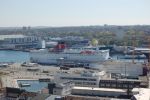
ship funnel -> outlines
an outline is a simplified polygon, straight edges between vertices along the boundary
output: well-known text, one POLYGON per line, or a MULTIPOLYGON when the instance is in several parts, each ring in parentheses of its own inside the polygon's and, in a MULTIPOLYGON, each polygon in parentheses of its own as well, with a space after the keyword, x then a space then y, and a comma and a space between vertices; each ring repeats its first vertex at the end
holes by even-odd
POLYGON ((57 50, 62 50, 66 48, 66 44, 63 42, 58 42, 58 43, 56 47, 57 50))

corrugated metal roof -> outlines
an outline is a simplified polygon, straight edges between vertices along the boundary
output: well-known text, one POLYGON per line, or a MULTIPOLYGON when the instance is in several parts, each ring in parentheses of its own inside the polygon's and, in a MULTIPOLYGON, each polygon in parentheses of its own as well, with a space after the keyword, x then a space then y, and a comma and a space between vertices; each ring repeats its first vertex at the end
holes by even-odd
POLYGON ((4 40, 6 38, 22 38, 27 36, 23 35, 20 35, 16 34, 18 35, 0 35, 0 40, 4 40))

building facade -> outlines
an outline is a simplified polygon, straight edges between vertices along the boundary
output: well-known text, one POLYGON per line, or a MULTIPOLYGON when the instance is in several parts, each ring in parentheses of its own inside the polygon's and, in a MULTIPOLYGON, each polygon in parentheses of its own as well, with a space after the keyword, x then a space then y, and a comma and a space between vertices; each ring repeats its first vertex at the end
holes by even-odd
POLYGON ((41 38, 34 36, 17 35, 1 35, 0 38, 1 36, 0 41, 0 45, 1 43, 0 48, 3 49, 21 49, 36 48, 45 48, 45 44, 44 40, 41 39, 41 38))
POLYGON ((99 87, 104 88, 112 88, 127 89, 132 89, 136 87, 141 87, 146 88, 148 85, 148 83, 144 81, 136 79, 102 79, 101 81, 100 79, 99 86, 99 87))
POLYGON ((70 95, 73 87, 74 87, 74 83, 70 81, 64 81, 66 82, 56 83, 50 83, 48 84, 49 94, 58 95, 70 95))
POLYGON ((76 73, 71 74, 67 73, 59 73, 54 76, 54 78, 56 82, 60 82, 64 81, 69 80, 75 83, 75 86, 90 87, 99 87, 99 81, 106 76, 106 75, 105 71, 97 72, 93 72, 95 71, 91 72, 93 71, 83 71, 82 73, 78 73, 74 74, 76 73))

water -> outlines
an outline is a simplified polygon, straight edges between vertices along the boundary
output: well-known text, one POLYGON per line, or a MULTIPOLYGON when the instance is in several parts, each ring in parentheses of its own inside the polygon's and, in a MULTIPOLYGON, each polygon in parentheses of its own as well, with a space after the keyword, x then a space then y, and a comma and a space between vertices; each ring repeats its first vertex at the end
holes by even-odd
POLYGON ((19 62, 17 63, 28 62, 30 60, 29 53, 29 52, 16 51, 6 50, 0 50, 0 62, 19 62))
MULTIPOLYGON (((30 57, 29 52, 16 51, 6 50, 0 50, 0 62, 15 62, 19 63, 28 62, 30 61, 30 57)), ((114 54, 116 55, 111 55, 112 58, 118 60, 130 62, 133 60, 131 59, 122 59, 124 55, 120 54, 114 54)), ((134 61, 139 62, 144 62, 144 60, 142 59, 137 59, 134 61)))
POLYGON ((26 87, 21 87, 19 88, 24 89, 30 92, 37 92, 44 88, 48 86, 48 83, 44 82, 40 82, 37 80, 19 80, 17 81, 18 85, 20 83, 26 84, 30 84, 32 86, 26 87))
MULTIPOLYGON (((122 54, 113 54, 115 55, 111 55, 112 59, 121 61, 126 62, 132 62, 133 61, 131 57, 131 59, 124 59, 124 55, 122 54)), ((142 62, 143 63, 147 61, 146 59, 134 59, 135 62, 142 62)))

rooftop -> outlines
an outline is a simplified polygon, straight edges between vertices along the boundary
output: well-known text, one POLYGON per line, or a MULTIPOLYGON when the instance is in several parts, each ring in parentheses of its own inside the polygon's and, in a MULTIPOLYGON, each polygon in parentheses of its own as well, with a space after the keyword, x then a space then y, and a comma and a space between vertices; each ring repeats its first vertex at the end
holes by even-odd
POLYGON ((128 90, 124 89, 120 89, 106 88, 101 88, 87 87, 73 87, 73 89, 87 90, 90 90, 101 91, 114 92, 126 92, 128 90))
POLYGON ((7 38, 22 38, 27 36, 23 35, 20 35, 16 34, 18 35, 0 35, 0 40, 3 40, 7 38))
POLYGON ((101 80, 113 80, 122 81, 135 82, 142 82, 144 80, 134 79, 121 79, 117 78, 119 79, 113 78, 105 78, 101 80))
POLYGON ((63 72, 61 71, 56 74, 57 75, 63 76, 76 77, 96 77, 105 76, 106 74, 106 72, 104 71, 92 71, 88 70, 84 70, 82 71, 77 71, 63 72))
POLYGON ((131 91, 136 95, 133 96, 137 99, 135 100, 150 100, 150 88, 135 88, 131 91), (143 97, 144 97, 144 98, 143 99, 143 97))

